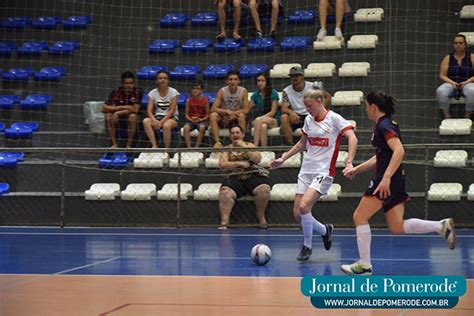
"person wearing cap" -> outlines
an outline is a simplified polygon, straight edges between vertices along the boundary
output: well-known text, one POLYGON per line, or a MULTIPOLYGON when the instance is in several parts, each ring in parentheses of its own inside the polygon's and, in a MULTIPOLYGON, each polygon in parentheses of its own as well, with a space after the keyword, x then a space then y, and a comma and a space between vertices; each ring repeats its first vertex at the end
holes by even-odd
POLYGON ((304 71, 300 66, 295 66, 290 69, 289 75, 291 79, 291 85, 287 86, 283 91, 283 94, 281 106, 281 132, 288 144, 293 144, 293 131, 302 127, 304 123, 304 119, 308 113, 304 104, 304 93, 314 88, 312 82, 305 81, 304 75, 304 71))

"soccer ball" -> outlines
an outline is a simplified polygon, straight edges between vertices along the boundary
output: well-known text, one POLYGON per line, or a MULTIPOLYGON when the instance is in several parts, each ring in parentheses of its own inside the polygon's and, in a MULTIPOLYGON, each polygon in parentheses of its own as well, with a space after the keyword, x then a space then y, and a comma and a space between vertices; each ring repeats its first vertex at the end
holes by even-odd
POLYGON ((263 244, 257 244, 252 248, 251 253, 251 258, 253 262, 257 265, 266 265, 269 261, 270 263, 271 257, 272 255, 271 250, 267 245, 263 244))

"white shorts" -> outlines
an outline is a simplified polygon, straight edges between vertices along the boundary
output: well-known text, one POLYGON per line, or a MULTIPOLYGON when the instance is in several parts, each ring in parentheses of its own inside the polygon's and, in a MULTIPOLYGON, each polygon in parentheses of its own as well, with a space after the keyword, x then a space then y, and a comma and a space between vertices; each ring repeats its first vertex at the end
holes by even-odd
POLYGON ((333 182, 334 178, 325 174, 298 174, 298 181, 296 190, 295 194, 303 194, 310 188, 311 188, 317 191, 322 195, 326 195, 329 189, 333 182))

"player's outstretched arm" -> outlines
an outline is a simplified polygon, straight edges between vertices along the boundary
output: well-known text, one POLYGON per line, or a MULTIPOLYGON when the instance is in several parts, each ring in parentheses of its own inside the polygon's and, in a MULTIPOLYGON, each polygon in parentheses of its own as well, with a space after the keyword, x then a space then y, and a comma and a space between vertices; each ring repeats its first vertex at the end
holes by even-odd
POLYGON ((349 177, 347 178, 352 179, 357 174, 372 170, 375 168, 376 164, 376 157, 375 155, 370 158, 370 159, 359 165, 355 167, 349 168, 344 169, 343 172, 344 176, 349 177))
POLYGON ((298 153, 305 149, 306 140, 306 136, 303 134, 299 141, 288 151, 282 154, 283 155, 279 158, 270 162, 270 168, 276 168, 280 166, 288 159, 297 153, 298 153))

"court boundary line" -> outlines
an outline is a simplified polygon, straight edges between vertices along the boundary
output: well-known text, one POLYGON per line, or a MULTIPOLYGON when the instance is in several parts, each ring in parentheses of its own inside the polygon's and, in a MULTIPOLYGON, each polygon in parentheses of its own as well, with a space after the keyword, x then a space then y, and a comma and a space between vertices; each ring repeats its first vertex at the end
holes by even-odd
MULTIPOLYGON (((127 277, 136 278, 145 277, 155 278, 159 277, 172 278, 179 278, 183 277, 194 278, 234 278, 238 279, 243 278, 248 278, 257 279, 264 278, 268 279, 272 278, 279 279, 302 279, 303 276, 294 277, 284 276, 231 276, 227 275, 223 276, 211 275, 140 275, 132 274, 134 275, 112 274, 62 274, 58 276, 65 277, 106 277, 123 278, 127 277)), ((0 273, 0 277, 3 276, 55 276, 48 274, 43 275, 41 274, 26 274, 22 273, 16 274, 10 274, 0 273)), ((470 279, 466 278, 467 281, 474 281, 474 278, 470 279)))
MULTIPOLYGON (((158 237, 162 236, 179 237, 211 237, 230 236, 237 237, 235 236, 248 237, 259 237, 263 236, 270 237, 296 237, 301 238, 302 234, 292 235, 294 234, 243 234, 209 233, 198 233, 192 234, 178 233, 174 234, 160 233, 114 233, 86 232, 82 233, 78 232, 77 233, 63 232, 0 232, 0 235, 46 235, 75 236, 143 236, 158 237)), ((396 238, 440 238, 440 235, 432 233, 430 234, 404 234, 400 235, 390 234, 372 234, 372 237, 376 237, 381 238, 385 237, 396 238)), ((342 234, 344 235, 335 234, 336 237, 348 238, 352 238, 356 237, 356 234, 342 234)), ((462 233, 457 232, 456 238, 474 238, 474 235, 464 235, 462 233)))

